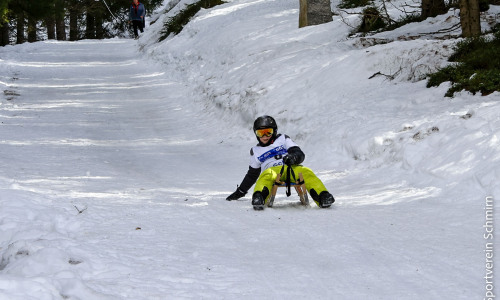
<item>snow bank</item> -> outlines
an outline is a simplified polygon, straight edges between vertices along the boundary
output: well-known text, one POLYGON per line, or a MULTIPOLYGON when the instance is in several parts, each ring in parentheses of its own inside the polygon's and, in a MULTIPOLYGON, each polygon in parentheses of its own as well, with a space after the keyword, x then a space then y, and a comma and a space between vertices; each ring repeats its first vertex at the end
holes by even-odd
MULTIPOLYGON (((243 130, 235 130, 235 137, 245 133, 255 116, 269 114, 277 118, 280 128, 307 148, 309 164, 322 168, 350 169, 362 160, 372 167, 395 163, 406 169, 444 178, 456 174, 451 181, 461 186, 462 180, 476 179, 486 194, 498 195, 498 191, 490 179, 499 177, 490 165, 498 161, 496 141, 498 137, 498 92, 483 98, 463 93, 452 99, 442 97, 447 85, 431 89, 425 89, 425 75, 446 65, 455 41, 443 39, 447 34, 429 34, 449 27, 457 22, 456 11, 418 23, 409 24, 392 32, 380 33, 372 37, 346 38, 350 30, 346 23, 354 18, 347 15, 342 19, 335 15, 332 23, 298 29, 298 9, 293 2, 234 1, 208 10, 201 10, 179 35, 169 37, 164 43, 155 44, 155 31, 150 31, 142 40, 145 51, 149 56, 176 70, 190 82, 194 90, 192 97, 207 108, 208 112, 243 130), (390 42, 386 44, 365 44, 368 40, 390 42)), ((400 10, 391 9, 396 20, 400 10)), ((156 31, 163 22, 156 22, 156 31)), ((499 8, 492 6, 492 14, 499 8)))

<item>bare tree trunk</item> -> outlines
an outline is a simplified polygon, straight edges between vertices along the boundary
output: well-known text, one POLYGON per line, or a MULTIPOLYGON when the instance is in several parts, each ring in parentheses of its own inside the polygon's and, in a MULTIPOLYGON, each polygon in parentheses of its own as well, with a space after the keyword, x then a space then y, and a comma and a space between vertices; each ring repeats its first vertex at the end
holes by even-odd
POLYGON ((104 39, 103 20, 101 11, 97 11, 99 12, 96 12, 95 22, 96 32, 96 38, 99 39, 104 39))
POLYGON ((299 28, 312 25, 317 25, 325 23, 332 21, 331 0, 299 0, 300 9, 299 12, 299 28))
POLYGON ((17 15, 16 38, 16 42, 17 44, 21 44, 24 43, 24 20, 24 14, 21 10, 17 15))
POLYGON ((34 17, 30 16, 28 18, 28 42, 33 43, 31 42, 36 42, 37 38, 37 21, 34 17))
POLYGON ((74 41, 78 40, 78 12, 76 9, 72 8, 71 7, 69 11, 70 15, 70 28, 69 39, 70 41, 74 41))
POLYGON ((299 8, 299 29, 308 25, 307 12, 307 0, 298 0, 300 1, 299 8))
POLYGON ((48 18, 45 20, 47 31, 47 35, 48 39, 56 39, 55 22, 56 21, 52 18, 48 18))
POLYGON ((56 32, 55 25, 56 27, 55 14, 55 3, 51 2, 48 8, 49 9, 49 13, 45 16, 45 24, 47 31, 47 37, 50 41, 50 39, 55 39, 56 37, 56 32))
POLYGON ((429 17, 435 17, 441 14, 447 13, 447 9, 444 0, 422 0, 421 15, 422 20, 423 20, 429 17))
POLYGON ((460 0, 460 20, 462 31, 462 37, 475 37, 480 36, 481 32, 480 20, 479 1, 477 0, 460 0))
POLYGON ((50 39, 55 39, 56 37, 56 31, 55 27, 56 25, 55 18, 55 14, 51 14, 45 18, 45 23, 47 31, 47 38, 50 39))
POLYGON ((9 25, 6 21, 6 23, 1 24, 0 31, 0 46, 4 46, 8 45, 10 41, 9 30, 9 25))
POLYGON ((88 39, 95 39, 95 19, 91 12, 87 11, 86 14, 86 28, 85 37, 88 39))
POLYGON ((66 30, 64 18, 65 16, 64 1, 60 0, 55 2, 55 18, 56 32, 56 36, 57 40, 66 40, 66 30))
POLYGON ((66 31, 64 19, 60 19, 62 20, 56 20, 56 36, 57 40, 66 40, 66 31))

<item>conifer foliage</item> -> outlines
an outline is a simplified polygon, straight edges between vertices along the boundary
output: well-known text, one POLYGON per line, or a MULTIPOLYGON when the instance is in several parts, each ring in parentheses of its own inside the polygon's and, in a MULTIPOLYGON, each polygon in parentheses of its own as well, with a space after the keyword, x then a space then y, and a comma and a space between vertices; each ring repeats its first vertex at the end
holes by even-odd
POLYGON ((452 64, 430 75, 428 80, 427 87, 439 86, 442 82, 451 82, 451 86, 444 96, 453 97, 455 93, 465 90, 474 94, 479 93, 482 95, 488 95, 496 91, 500 91, 500 31, 496 31, 492 36, 483 36, 475 38, 469 38, 457 43, 454 54, 449 59, 452 64))
MULTIPOLYGON (((17 43, 32 42, 48 39, 66 40, 99 39, 124 35, 129 29, 128 22, 128 12, 132 0, 46 0, 42 1, 22 0, 0 0, 0 46, 17 43)), ((148 14, 161 4, 162 0, 140 0, 144 4, 148 14)))

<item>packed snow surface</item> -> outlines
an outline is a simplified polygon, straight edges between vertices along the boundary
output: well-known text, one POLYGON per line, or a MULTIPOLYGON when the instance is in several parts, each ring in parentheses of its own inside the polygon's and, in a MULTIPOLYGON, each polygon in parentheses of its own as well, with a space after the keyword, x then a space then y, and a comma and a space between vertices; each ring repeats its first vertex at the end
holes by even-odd
POLYGON ((484 97, 463 92, 450 99, 443 96, 449 85, 426 89, 425 74, 445 65, 456 40, 435 33, 457 22, 456 12, 369 37, 349 37, 352 25, 359 21, 354 14, 335 15, 331 23, 298 29, 298 1, 233 0, 214 8, 200 11, 179 35, 157 42, 165 20, 192 0, 164 6, 139 41, 127 39, 69 42, 48 41, 0 48, 0 163, 0 299, 10 299, 371 299, 481 299, 499 290, 493 267, 499 265, 494 251, 500 246, 492 233, 500 196, 500 98, 497 92, 484 97), (254 212, 250 202, 251 191, 237 202, 224 200, 241 181, 248 168, 249 149, 257 142, 250 128, 255 117, 265 114, 275 116, 281 133, 289 135, 306 153, 305 165, 314 170, 337 200, 330 209, 301 206, 295 194, 288 198, 281 190, 273 208, 254 212))

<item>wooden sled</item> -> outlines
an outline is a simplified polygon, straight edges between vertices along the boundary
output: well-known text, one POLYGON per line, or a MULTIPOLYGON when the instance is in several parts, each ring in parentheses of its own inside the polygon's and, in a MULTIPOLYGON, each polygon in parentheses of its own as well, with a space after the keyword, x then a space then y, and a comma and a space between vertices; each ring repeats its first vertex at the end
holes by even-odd
MULTIPOLYGON (((301 172, 298 175, 299 179, 295 182, 291 182, 290 185, 294 187, 296 191, 299 196, 301 204, 307 206, 305 205, 309 205, 309 201, 306 186, 305 188, 305 183, 301 172)), ((267 204, 268 208, 273 206, 276 194, 279 187, 286 187, 285 182, 281 181, 281 178, 282 174, 278 174, 278 175, 273 185, 269 201, 267 204)))

